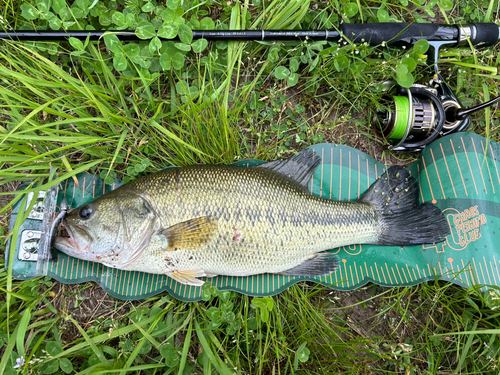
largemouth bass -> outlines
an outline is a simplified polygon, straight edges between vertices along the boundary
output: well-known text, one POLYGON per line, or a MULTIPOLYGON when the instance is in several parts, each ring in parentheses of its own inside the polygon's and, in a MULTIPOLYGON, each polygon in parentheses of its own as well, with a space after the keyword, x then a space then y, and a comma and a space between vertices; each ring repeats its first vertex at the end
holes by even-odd
POLYGON ((231 166, 195 166, 165 170, 133 181, 84 205, 69 212, 62 222, 70 237, 56 237, 55 247, 68 255, 119 269, 164 274, 184 284, 203 285, 199 277, 220 275, 243 276, 265 273, 305 276, 325 275, 334 271, 338 264, 337 255, 323 251, 341 246, 353 244, 408 245, 442 242, 449 233, 449 227, 440 210, 429 202, 418 206, 418 185, 404 168, 394 167, 387 170, 357 202, 340 202, 314 196, 307 191, 307 184, 321 159, 307 149, 291 159, 277 161, 250 168, 231 166))

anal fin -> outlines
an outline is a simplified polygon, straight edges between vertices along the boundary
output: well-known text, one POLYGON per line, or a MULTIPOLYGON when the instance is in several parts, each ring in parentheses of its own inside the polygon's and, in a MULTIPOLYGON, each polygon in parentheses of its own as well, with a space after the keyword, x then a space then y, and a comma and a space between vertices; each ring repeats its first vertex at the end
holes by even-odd
POLYGON ((169 273, 168 272, 168 276, 180 283, 189 285, 198 286, 202 286, 205 282, 196 278, 206 276, 205 272, 200 269, 195 269, 193 270, 185 270, 181 271, 175 270, 169 273))
POLYGON ((297 266, 285 271, 279 273, 279 274, 289 276, 307 276, 311 277, 328 275, 333 272, 337 267, 339 263, 339 259, 337 254, 324 252, 315 255, 311 258, 303 262, 297 266))

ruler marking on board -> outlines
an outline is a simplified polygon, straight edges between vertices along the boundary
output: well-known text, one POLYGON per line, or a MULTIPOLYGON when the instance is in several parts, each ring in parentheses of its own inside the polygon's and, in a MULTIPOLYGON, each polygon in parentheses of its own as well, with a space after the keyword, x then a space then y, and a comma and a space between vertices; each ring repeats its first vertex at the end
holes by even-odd
POLYGON ((344 270, 345 276, 347 287, 348 288, 350 287, 349 282, 349 280, 347 272, 347 265, 348 264, 344 263, 345 271, 344 270))
MULTIPOLYGON (((421 202, 423 203, 425 202, 422 189, 421 185, 423 184, 419 183, 418 186, 421 198, 421 202)), ((420 168, 418 163, 417 162, 417 167, 418 179, 420 182, 420 168)))
POLYGON ((331 189, 333 182, 333 153, 334 152, 330 151, 331 156, 331 160, 330 181, 330 197, 328 198, 332 199, 332 187, 331 189))
POLYGON ((179 295, 180 295, 184 296, 182 297, 185 298, 186 290, 187 285, 186 284, 182 284, 179 290, 179 295))
POLYGON ((434 156, 433 151, 431 148, 430 151, 434 166, 436 171, 436 175, 437 175, 440 187, 443 195, 443 199, 446 199, 445 193, 443 187, 440 176, 434 156))
POLYGON ((465 146, 465 144, 463 140, 463 137, 460 137, 462 144, 464 148, 464 153, 466 157, 468 164, 469 168, 472 178, 474 185, 475 190, 477 195, 479 195, 478 192, 477 187, 473 173, 470 163, 470 161, 468 157, 467 150, 465 146))
POLYGON ((420 275, 420 271, 417 263, 416 265, 417 271, 420 279, 421 277, 422 279, 421 273, 420 275))
POLYGON ((493 259, 494 261, 495 267, 497 274, 499 282, 500 282, 500 273, 498 267, 497 261, 496 260, 495 255, 493 255, 493 259))
POLYGON ((462 181, 466 196, 468 196, 468 194, 467 190, 463 176, 458 159, 457 155, 455 151, 454 145, 451 139, 450 138, 450 142, 456 162, 460 175, 462 181))
POLYGON ((119 294, 120 286, 121 288, 122 278, 123 270, 120 269, 120 274, 118 286, 116 290, 117 294, 119 294))
POLYGON ((471 285, 476 285, 480 283, 480 280, 478 278, 478 274, 475 274, 472 268, 472 266, 469 262, 468 267, 469 265, 469 271, 470 275, 471 285))
MULTIPOLYGON (((68 260, 68 266, 66 268, 65 279, 69 278, 68 277, 69 263, 69 258, 68 260)), ((73 267, 74 258, 71 258, 72 265, 71 268, 73 267)))
POLYGON ((355 261, 353 262, 356 275, 357 283, 359 284, 360 282, 358 273, 357 268, 356 262, 355 261))
MULTIPOLYGON (((425 271, 425 269, 422 269, 422 272, 424 276, 424 278, 427 278, 425 271)), ((430 275, 429 276, 430 278, 430 275)))
POLYGON ((430 180, 428 173, 427 167, 425 162, 425 158, 423 155, 421 159, 424 167, 424 172, 425 172, 428 183, 428 186, 431 194, 432 202, 436 201, 435 200, 435 198, 430 180))
POLYGON ((310 194, 312 195, 313 194, 314 180, 314 175, 312 175, 310 180, 311 184, 310 194))
POLYGON ((155 284, 155 277, 159 276, 157 275, 159 274, 153 274, 152 277, 150 287, 150 293, 154 292, 153 291, 153 286, 155 291, 157 290, 157 281, 155 284))
POLYGON ((374 264, 376 272, 377 272, 377 277, 378 275, 379 282, 381 282, 380 276, 376 262, 374 264))
POLYGON ((152 280, 150 280, 150 277, 155 277, 151 275, 153 274, 149 274, 148 272, 147 277, 146 283, 146 287, 145 289, 146 293, 151 293, 152 291, 152 280), (148 288, 149 286, 149 292, 147 292, 148 288))
POLYGON ((180 285, 181 285, 178 281, 174 281, 176 282, 173 282, 174 286, 173 289, 173 293, 179 295, 179 292, 177 290, 180 285))
POLYGON ((145 275, 146 274, 142 273, 141 278, 141 284, 140 289, 142 295, 143 292, 143 287, 144 283, 145 275))
POLYGON ((406 264, 406 269, 407 267, 408 274, 410 278, 410 281, 413 282, 413 278, 412 278, 410 270, 408 264, 406 264))
POLYGON ((402 271, 403 275, 405 278, 407 285, 409 283, 408 280, 407 275, 406 277, 406 273, 405 273, 403 268, 401 268, 401 273, 402 271))
POLYGON ((128 286, 130 283, 130 272, 126 272, 126 274, 124 282, 122 288, 121 294, 124 295, 122 294, 128 295, 125 293, 128 293, 128 286))
POLYGON ((483 143, 482 140, 480 141, 484 156, 489 176, 493 194, 496 194, 492 177, 491 172, 487 158, 487 151, 485 151, 485 148, 483 143))
POLYGON ((438 268, 439 266, 441 276, 444 274, 440 263, 438 260, 438 268))
POLYGON ((454 193, 455 199, 457 196, 456 192, 449 168, 443 148, 441 143, 439 144, 444 161, 446 166, 447 171, 451 184, 454 193))
POLYGON ((83 181, 82 197, 84 200, 85 196, 85 191, 86 185, 85 187, 86 181, 86 176, 84 176, 83 181))
POLYGON ((360 168, 361 170, 360 161, 360 156, 358 153, 358 192, 357 197, 359 200, 360 196, 360 168))
MULTIPOLYGON (((488 285, 484 276, 483 267, 482 269, 482 264, 479 262, 478 261, 479 265, 483 278, 484 282, 483 286, 484 286, 488 285)), ((487 286, 486 289, 488 289, 487 286)))
POLYGON ((114 268, 111 268, 111 277, 109 277, 110 281, 110 283, 108 287, 111 291, 112 290, 113 282, 113 274, 115 270, 114 268))
POLYGON ((321 171, 320 188, 320 197, 322 197, 323 189, 324 170, 324 148, 322 148, 321 166, 321 171))
POLYGON ((398 273, 399 277, 401 281, 402 284, 404 282, 402 277, 397 263, 395 263, 395 267, 398 273))
MULTIPOLYGON (((80 278, 78 276, 79 264, 79 260, 81 259, 77 259, 76 269, 75 274, 76 272, 76 278, 80 278)), ((73 268, 71 271, 71 274, 70 279, 72 279, 73 272, 73 268)))
POLYGON ((484 179, 484 175, 483 175, 481 166, 479 160, 477 152, 473 138, 471 138, 471 140, 474 150, 478 166, 479 172, 480 170, 481 178, 483 183, 484 191, 485 189, 485 194, 489 194, 487 192, 487 188, 484 179))
POLYGON ((487 274, 490 286, 491 284, 492 286, 491 279, 489 273, 489 272, 486 261, 485 257, 483 255, 483 259, 485 266, 485 267, 487 274))
MULTIPOLYGON (((59 260, 59 253, 58 255, 58 259, 56 267, 56 275, 58 275, 58 270, 60 261, 59 260)), ((61 265, 61 270, 62 268, 62 263, 61 265)), ((61 278, 62 276, 62 271, 61 273, 61 278)))
POLYGON ((135 285, 135 278, 137 275, 137 271, 134 271, 132 282, 131 296, 134 289, 134 284, 135 286, 135 293, 132 295, 137 295, 138 289, 138 281, 139 281, 137 278, 137 285, 135 285))
POLYGON ((394 278, 394 279, 396 282, 397 284, 398 282, 398 280, 395 272, 393 267, 391 267, 391 270, 393 274, 394 278))
POLYGON ((351 151, 349 151, 349 173, 348 190, 348 201, 352 200, 351 199, 351 151))
POLYGON ((417 276, 415 272, 415 269, 413 268, 412 267, 412 271, 414 275, 415 280, 418 280, 417 276))
MULTIPOLYGON (((479 283, 480 283, 479 277, 479 273, 477 269, 477 265, 476 264, 474 256, 472 259, 474 267, 475 273, 476 278, 479 283)), ((484 278, 484 273, 483 276, 483 280, 484 284, 486 284, 486 280, 484 278)))
POLYGON ((339 173, 339 192, 339 200, 342 200, 341 192, 342 186, 342 149, 340 149, 340 156, 339 173))
POLYGON ((462 269, 465 275, 466 281, 466 283, 467 285, 471 285, 471 283, 469 283, 469 278, 468 278, 466 266, 464 264, 463 259, 461 259, 462 267, 462 269))
MULTIPOLYGON (((361 275, 361 279, 364 280, 364 276, 362 266, 359 266, 361 275)), ((368 275, 367 276, 368 278, 368 275)))
POLYGON ((493 267, 492 263, 493 262, 489 261, 491 270, 492 271, 492 275, 494 280, 494 285, 497 285, 497 282, 493 267))
POLYGON ((387 272, 390 283, 393 284, 392 279, 390 275, 389 269, 387 263, 385 263, 385 265, 387 272))
POLYGON ((367 190, 369 189, 370 185, 369 170, 369 166, 368 159, 366 159, 367 175, 366 173, 367 179, 367 190))
POLYGON ((497 177, 499 185, 500 185, 500 178, 497 166, 497 163, 495 155, 493 151, 491 143, 490 144, 490 150, 492 155, 493 163, 495 167, 497 177))
POLYGON ((384 271, 382 265, 380 268, 382 275, 384 279, 385 284, 387 284, 387 279, 386 279, 384 271))
MULTIPOLYGON (((458 277, 463 284, 464 282, 461 275, 460 268, 457 264, 457 272, 456 272, 458 277)), ((452 270, 455 275, 455 271, 453 265, 453 264, 451 264, 452 270)))
POLYGON ((352 271, 352 268, 350 264, 349 266, 350 273, 351 275, 351 279, 353 287, 354 287, 354 279, 352 271))

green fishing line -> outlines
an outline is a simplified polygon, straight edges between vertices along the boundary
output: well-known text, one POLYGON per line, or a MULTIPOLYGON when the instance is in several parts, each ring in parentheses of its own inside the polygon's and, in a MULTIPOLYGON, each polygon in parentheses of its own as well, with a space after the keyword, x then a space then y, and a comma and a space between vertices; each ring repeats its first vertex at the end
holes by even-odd
POLYGON ((409 110, 410 109, 408 97, 398 96, 394 96, 395 108, 396 106, 395 114, 396 118, 395 119, 393 131, 389 134, 388 139, 395 139, 399 140, 403 138, 405 134, 408 123, 408 119, 410 115, 409 110))

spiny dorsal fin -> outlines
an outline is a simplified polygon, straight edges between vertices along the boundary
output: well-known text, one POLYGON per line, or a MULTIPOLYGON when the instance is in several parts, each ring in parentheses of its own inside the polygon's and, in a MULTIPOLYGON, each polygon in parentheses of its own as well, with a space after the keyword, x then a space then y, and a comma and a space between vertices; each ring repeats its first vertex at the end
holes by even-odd
POLYGON ((217 231, 218 224, 216 219, 208 216, 204 216, 202 217, 196 218, 181 222, 165 229, 162 229, 156 234, 167 237, 168 245, 165 249, 167 251, 194 249, 206 245, 217 231))
POLYGON ((339 263, 339 259, 337 254, 324 252, 324 253, 315 254, 313 257, 303 262, 297 266, 288 270, 278 273, 280 274, 290 276, 310 276, 310 277, 327 275, 333 272, 337 267, 339 263))
POLYGON ((304 187, 308 187, 308 183, 317 167, 321 163, 321 159, 318 155, 314 155, 314 151, 308 149, 304 149, 298 154, 288 159, 282 160, 278 160, 254 167, 255 168, 263 168, 272 170, 294 180, 304 187))

